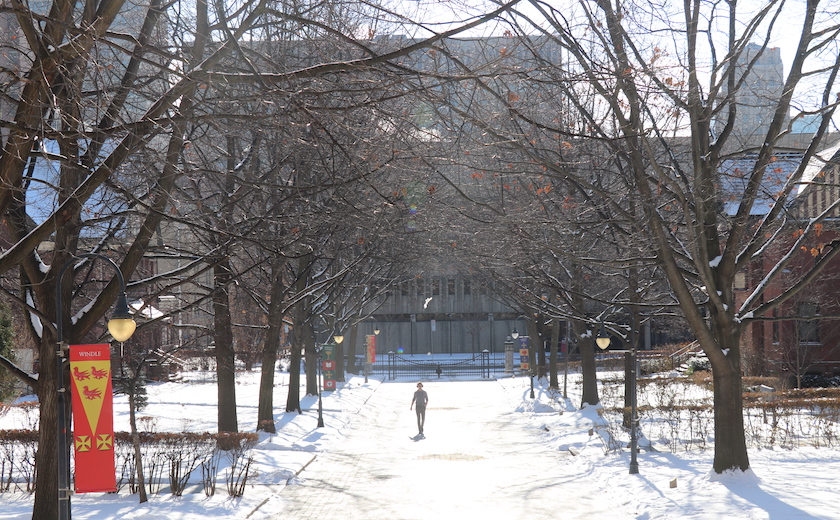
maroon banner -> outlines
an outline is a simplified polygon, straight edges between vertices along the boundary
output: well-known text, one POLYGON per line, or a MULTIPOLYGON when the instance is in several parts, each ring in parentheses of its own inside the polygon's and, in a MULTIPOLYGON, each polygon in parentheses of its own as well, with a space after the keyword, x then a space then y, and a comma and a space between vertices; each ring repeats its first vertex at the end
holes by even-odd
POLYGON ((376 335, 366 335, 366 364, 374 364, 376 361, 376 335))
POLYGON ((113 419, 113 403, 110 356, 110 344, 102 345, 70 345, 70 368, 72 383, 73 440, 75 456, 75 493, 116 491, 113 419))

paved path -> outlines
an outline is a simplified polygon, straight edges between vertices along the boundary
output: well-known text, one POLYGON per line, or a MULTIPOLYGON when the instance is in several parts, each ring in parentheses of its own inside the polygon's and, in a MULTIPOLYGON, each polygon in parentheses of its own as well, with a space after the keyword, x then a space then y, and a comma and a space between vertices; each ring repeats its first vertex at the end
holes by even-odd
POLYGON ((287 520, 300 519, 336 520, 340 519, 391 520, 478 518, 491 520, 617 518, 614 512, 604 511, 597 501, 598 489, 582 489, 573 475, 564 474, 564 463, 572 455, 547 448, 540 442, 538 432, 526 430, 516 423, 517 418, 509 403, 499 403, 507 398, 497 382, 430 382, 425 385, 431 402, 427 412, 425 439, 414 441, 416 422, 414 412, 408 410, 415 383, 383 383, 349 426, 346 439, 328 453, 321 454, 300 476, 301 482, 286 487, 281 494, 285 506, 274 518, 287 520), (457 392, 445 392, 460 397, 456 403, 436 400, 435 388, 439 385, 458 385, 457 392))

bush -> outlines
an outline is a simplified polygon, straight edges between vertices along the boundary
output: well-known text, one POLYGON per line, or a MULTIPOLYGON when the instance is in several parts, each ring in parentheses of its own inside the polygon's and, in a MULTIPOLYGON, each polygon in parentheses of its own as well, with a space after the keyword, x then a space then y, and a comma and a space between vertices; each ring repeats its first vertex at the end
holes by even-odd
POLYGON ((711 363, 705 355, 698 355, 688 359, 686 363, 687 367, 686 372, 688 375, 699 372, 707 372, 711 371, 711 363))
POLYGON ((840 386, 840 376, 830 376, 819 374, 806 374, 802 376, 801 381, 802 388, 828 388, 840 386))
POLYGON ((672 362, 670 358, 666 356, 657 356, 655 357, 643 357, 639 359, 639 363, 640 375, 647 375, 661 373, 670 371, 672 362))
MULTIPOLYGON (((197 482, 199 477, 191 478, 193 473, 201 473, 200 482, 206 493, 211 494, 215 491, 215 482, 218 476, 219 460, 224 456, 231 465, 225 476, 229 495, 236 497, 242 496, 249 478, 253 475, 253 462, 252 451, 260 437, 255 433, 166 433, 138 432, 144 468, 145 484, 151 493, 158 493, 168 481, 171 494, 178 496, 184 493, 189 482, 197 482)), ((0 430, 0 492, 20 490, 28 492, 34 492, 35 456, 39 432, 32 430, 0 430)), ((127 484, 131 493, 136 493, 140 487, 137 481, 133 446, 131 436, 128 432, 115 432, 115 449, 118 489, 127 484)))

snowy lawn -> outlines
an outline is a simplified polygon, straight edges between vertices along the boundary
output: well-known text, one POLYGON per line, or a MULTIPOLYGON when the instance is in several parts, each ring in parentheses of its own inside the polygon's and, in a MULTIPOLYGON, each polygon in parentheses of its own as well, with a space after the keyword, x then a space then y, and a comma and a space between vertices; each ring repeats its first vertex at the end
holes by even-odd
MULTIPOLYGON (((640 474, 628 475, 629 452, 623 439, 618 443, 605 443, 618 429, 607 427, 597 407, 575 408, 579 403, 577 379, 570 381, 568 400, 537 386, 537 399, 531 400, 528 378, 500 378, 497 383, 477 382, 473 384, 501 384, 509 399, 498 404, 500 414, 517 411, 522 429, 539 429, 548 449, 570 452, 569 464, 558 468, 558 478, 565 472, 583 476, 576 481, 611 502, 617 518, 660 519, 838 519, 836 499, 840 481, 840 451, 827 448, 751 449, 751 472, 720 475, 710 474, 713 451, 712 439, 706 450, 676 451, 661 443, 644 441, 639 456, 640 474)), ((125 493, 74 495, 72 502, 74 520, 167 518, 171 520, 228 519, 267 519, 282 506, 281 489, 317 455, 342 442, 342 430, 382 382, 372 378, 364 385, 363 378, 354 377, 333 393, 325 392, 323 402, 325 428, 317 428, 317 398, 309 396, 301 401, 305 414, 277 412, 277 435, 262 434, 254 453, 257 468, 242 498, 229 498, 223 486, 209 499, 199 487, 181 498, 162 493, 150 496, 148 504, 138 504, 138 496, 125 493)), ((149 384, 149 405, 142 413, 144 428, 161 432, 216 431, 216 391, 213 382, 149 384)), ((259 372, 238 373, 237 396, 240 431, 255 431, 256 424, 259 372)), ((24 493, 0 493, 0 520, 27 520, 31 517, 32 497, 24 493)), ((32 427, 34 413, 14 408, 0 419, 0 429, 32 427)), ((123 396, 115 397, 115 429, 128 431, 127 399, 123 396)), ((287 390, 287 374, 278 374, 274 407, 283 409, 287 390)), ((436 387, 436 400, 445 401, 446 383, 436 387)))

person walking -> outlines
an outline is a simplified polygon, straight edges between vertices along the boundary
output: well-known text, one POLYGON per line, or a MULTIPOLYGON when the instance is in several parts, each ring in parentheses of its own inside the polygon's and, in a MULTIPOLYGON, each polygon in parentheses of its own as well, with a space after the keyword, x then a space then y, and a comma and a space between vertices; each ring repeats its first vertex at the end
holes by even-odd
POLYGON ((419 436, 423 436, 425 419, 425 413, 428 402, 428 394, 423 388, 422 382, 417 382, 417 388, 411 401, 410 409, 414 408, 416 404, 416 413, 419 432, 419 436))

